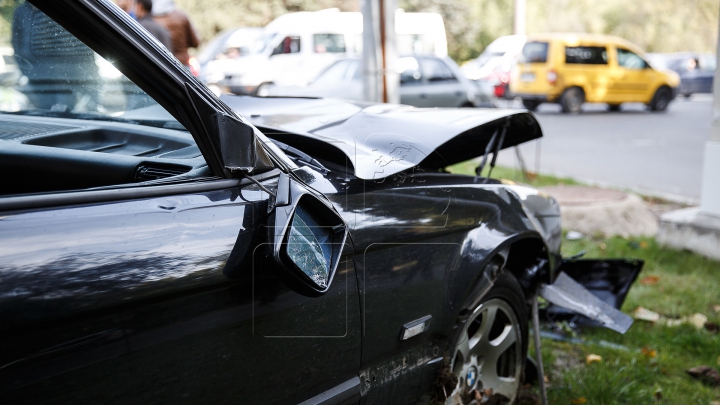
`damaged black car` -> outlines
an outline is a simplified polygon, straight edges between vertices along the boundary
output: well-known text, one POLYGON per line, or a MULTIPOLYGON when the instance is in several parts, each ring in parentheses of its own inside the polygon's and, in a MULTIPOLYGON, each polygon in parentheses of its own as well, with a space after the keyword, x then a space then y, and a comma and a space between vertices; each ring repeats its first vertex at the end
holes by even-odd
POLYGON ((533 188, 491 178, 497 152, 543 136, 537 120, 527 110, 429 109, 305 98, 216 97, 145 30, 109 0, 4 1, 2 41, 12 47, 16 71, 2 77, 0 92, 0 400, 4 403, 220 403, 307 404, 464 403, 471 392, 491 392, 512 403, 526 374, 530 319, 537 314, 536 295, 623 333, 631 325, 617 309, 643 263, 628 261, 567 260, 560 257, 560 212, 556 201, 533 188), (445 167, 479 157, 477 176, 452 175, 445 167), (597 291, 594 296, 573 279, 597 291))

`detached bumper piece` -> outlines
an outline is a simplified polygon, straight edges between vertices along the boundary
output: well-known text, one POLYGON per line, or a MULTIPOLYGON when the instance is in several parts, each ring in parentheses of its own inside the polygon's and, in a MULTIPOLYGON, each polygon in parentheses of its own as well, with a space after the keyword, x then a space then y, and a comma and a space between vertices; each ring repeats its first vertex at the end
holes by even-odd
POLYGON ((639 260, 576 260, 563 263, 559 270, 560 274, 552 285, 542 284, 538 290, 538 294, 553 304, 545 310, 545 317, 557 320, 571 320, 576 323, 595 326, 599 325, 623 334, 629 329, 633 322, 631 317, 619 311, 626 297, 630 287, 637 277, 644 263, 639 260))

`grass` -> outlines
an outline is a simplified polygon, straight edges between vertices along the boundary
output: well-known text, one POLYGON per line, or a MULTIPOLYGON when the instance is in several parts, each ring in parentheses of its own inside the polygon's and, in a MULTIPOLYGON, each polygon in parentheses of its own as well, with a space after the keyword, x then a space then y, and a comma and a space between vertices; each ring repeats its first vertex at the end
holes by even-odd
MULTIPOLYGON (((515 182, 527 184, 536 187, 542 187, 562 184, 565 185, 575 185, 582 184, 575 180, 568 178, 562 178, 540 174, 530 173, 526 176, 519 170, 500 166, 496 166, 492 172, 492 178, 499 178, 515 182)), ((445 169, 452 173, 459 174, 474 175, 475 169, 480 163, 476 161, 472 160, 453 165, 445 169)), ((489 162, 483 172, 486 177, 489 170, 489 162)))
MULTIPOLYGON (((585 329, 580 336, 587 341, 604 341, 624 346, 628 350, 620 350, 596 344, 569 344, 543 339, 543 359, 551 379, 550 400, 552 404, 571 404, 586 400, 588 404, 708 404, 720 400, 720 389, 707 386, 689 377, 685 372, 689 368, 702 365, 718 368, 720 359, 720 336, 688 325, 672 327, 635 320, 633 327, 624 335, 603 329, 585 329), (588 354, 599 354, 604 361, 587 365, 584 360, 588 354)), ((705 314, 710 322, 720 323, 720 314, 714 311, 714 305, 720 305, 720 263, 687 251, 681 251, 662 247, 652 238, 625 239, 596 237, 575 241, 563 240, 563 255, 571 255, 587 249, 587 258, 637 258, 645 260, 645 266, 638 280, 651 276, 657 276, 657 284, 645 285, 638 282, 632 287, 622 309, 628 314, 640 305, 668 317, 688 316, 698 313, 705 314)))
MULTIPOLYGON (((720 368, 720 335, 685 324, 673 327, 638 320, 625 335, 602 329, 584 329, 579 336, 587 342, 609 342, 623 346, 624 350, 597 343, 573 344, 543 339, 543 361, 550 380, 548 394, 551 404, 702 404, 707 405, 720 404, 720 388, 710 387, 689 377, 684 370, 701 365, 720 368), (585 359, 591 353, 603 357, 601 362, 586 364, 585 359)), ((720 323, 720 313, 715 311, 715 306, 720 305, 720 262, 710 260, 688 251, 682 251, 661 246, 652 237, 628 239, 617 237, 607 238, 598 235, 574 241, 563 239, 562 253, 565 257, 587 249, 586 258, 636 258, 645 260, 645 267, 630 291, 622 310, 628 314, 640 305, 669 318, 678 318, 700 313, 708 317, 709 322, 720 323), (658 277, 656 284, 644 284, 639 281, 650 276, 658 277)), ((540 175, 523 178, 519 172, 512 169, 496 167, 492 177, 512 180, 539 187, 561 184, 580 184, 571 179, 540 175)), ((475 162, 464 162, 448 169, 454 173, 474 173, 475 162)))

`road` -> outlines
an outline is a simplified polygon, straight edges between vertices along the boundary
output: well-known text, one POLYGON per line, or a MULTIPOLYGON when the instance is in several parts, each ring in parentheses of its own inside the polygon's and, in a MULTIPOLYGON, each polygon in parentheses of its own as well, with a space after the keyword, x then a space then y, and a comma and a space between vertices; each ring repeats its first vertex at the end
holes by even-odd
MULTIPOLYGON (((543 139, 520 146, 520 150, 529 170, 544 173, 569 177, 594 184, 631 189, 641 193, 688 202, 699 202, 700 194, 704 144, 709 136, 712 107, 712 97, 708 95, 696 95, 689 100, 682 98, 676 99, 665 113, 651 113, 641 104, 624 104, 621 112, 609 113, 605 104, 585 104, 582 114, 570 115, 561 113, 559 106, 551 104, 539 106, 536 114, 544 133, 543 139)), ((498 164, 511 167, 517 167, 514 151, 508 149, 499 155, 498 164)))

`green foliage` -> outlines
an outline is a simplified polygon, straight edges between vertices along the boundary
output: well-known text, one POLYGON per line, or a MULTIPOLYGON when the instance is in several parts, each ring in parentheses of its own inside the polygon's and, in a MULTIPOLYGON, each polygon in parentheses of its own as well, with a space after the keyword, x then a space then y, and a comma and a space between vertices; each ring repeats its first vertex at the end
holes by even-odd
MULTIPOLYGON (((527 0, 527 33, 553 32, 584 32, 612 34, 624 37, 650 52, 694 51, 705 52, 715 52, 720 8, 720 0, 650 0, 639 1, 615 0, 527 0)), ((459 63, 478 56, 487 45, 499 36, 513 34, 513 0, 398 0, 398 6, 410 12, 438 12, 444 17, 447 34, 449 55, 459 63)), ((263 26, 282 14, 295 11, 311 11, 334 7, 339 8, 343 11, 359 11, 361 0, 346 1, 338 0, 177 0, 178 6, 188 12, 203 38, 208 40, 224 29, 241 26, 263 26)))
POLYGON ((11 31, 12 17, 15 9, 20 2, 16 0, 0 0, 0 46, 9 46, 11 39, 11 31))
POLYGON ((601 2, 590 0, 528 0, 528 33, 551 32, 587 32, 617 35, 637 44, 648 52, 663 52, 684 51, 715 52, 718 29, 718 17, 720 10, 720 0, 662 0, 642 1, 606 0, 601 2))
MULTIPOLYGON (((576 185, 580 183, 570 178, 560 178, 553 176, 532 173, 524 174, 518 169, 496 166, 493 170, 490 177, 496 179, 509 180, 513 182, 526 184, 535 187, 541 187, 557 185, 576 185)), ((455 174, 470 175, 475 176, 475 169, 479 164, 479 159, 475 159, 447 167, 446 170, 455 174)), ((483 175, 487 176, 489 169, 489 162, 483 171, 483 175)))
POLYGON ((267 24, 277 17, 288 12, 307 11, 316 11, 329 8, 338 8, 342 11, 359 11, 359 3, 340 0, 206 0, 176 0, 176 5, 189 15, 202 40, 208 41, 218 33, 224 30, 237 27, 261 27, 267 24))

